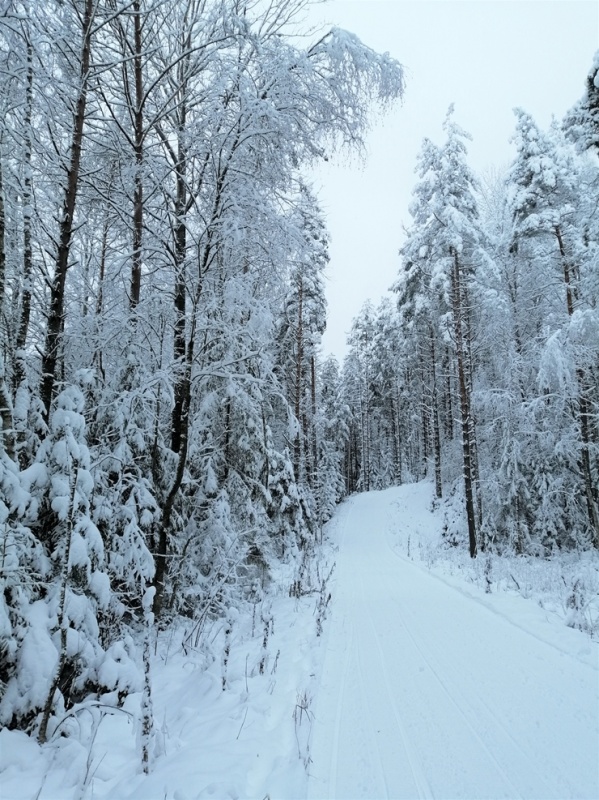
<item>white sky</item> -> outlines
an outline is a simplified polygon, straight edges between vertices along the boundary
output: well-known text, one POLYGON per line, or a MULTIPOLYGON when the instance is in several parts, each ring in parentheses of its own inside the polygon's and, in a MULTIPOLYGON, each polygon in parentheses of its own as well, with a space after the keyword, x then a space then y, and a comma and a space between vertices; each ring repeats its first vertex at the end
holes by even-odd
POLYGON ((514 152, 508 141, 514 129, 513 107, 522 106, 543 126, 548 125, 553 113, 560 118, 583 94, 585 80, 599 43, 599 0, 331 0, 315 10, 315 18, 337 25, 358 35, 364 43, 379 51, 387 51, 408 68, 405 103, 376 124, 369 138, 369 153, 366 165, 322 165, 313 179, 327 218, 332 241, 327 286, 329 317, 322 349, 342 359, 346 352, 345 338, 354 317, 368 297, 376 305, 395 279, 399 265, 398 250, 402 242, 402 224, 409 224, 408 206, 416 177, 413 170, 423 137, 442 142, 441 124, 450 103, 455 101, 455 120, 475 137, 470 147, 470 163, 477 172, 508 165, 514 152))

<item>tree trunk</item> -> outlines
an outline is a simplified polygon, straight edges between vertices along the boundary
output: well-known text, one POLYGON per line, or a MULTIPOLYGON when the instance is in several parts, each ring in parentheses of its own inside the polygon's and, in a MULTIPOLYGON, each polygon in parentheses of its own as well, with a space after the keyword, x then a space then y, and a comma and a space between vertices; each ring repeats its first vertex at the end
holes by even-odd
POLYGON ((169 553, 169 539, 172 529, 172 518, 177 497, 184 477, 187 460, 190 406, 191 392, 191 373, 193 361, 193 338, 188 347, 182 388, 183 396, 183 404, 181 414, 181 434, 176 473, 162 510, 162 517, 159 530, 158 548, 154 555, 155 565, 154 583, 156 590, 153 603, 153 611, 158 621, 163 609, 165 593, 165 586, 169 553))
POLYGON ((392 425, 392 432, 394 447, 394 480, 396 485, 401 485, 402 479, 402 463, 401 442, 400 425, 399 408, 400 404, 399 397, 399 387, 396 385, 393 392, 391 413, 392 425))
POLYGON ((318 445, 316 425, 317 406, 316 387, 316 374, 315 357, 311 354, 310 361, 311 385, 311 409, 312 413, 311 426, 311 452, 312 456, 311 485, 313 489, 317 484, 318 460, 318 445))
POLYGON ((583 477, 588 517, 592 532, 595 547, 599 549, 599 533, 598 490, 592 476, 590 453, 590 436, 591 408, 585 390, 583 370, 578 369, 577 376, 580 389, 579 404, 579 413, 582 445, 581 454, 581 466, 583 477))
POLYGON ((453 258, 452 285, 452 309, 454 328, 454 334, 458 372, 458 382, 461 418, 463 460, 463 469, 467 518, 469 539, 469 551, 472 558, 476 557, 477 551, 477 540, 476 519, 473 489, 473 479, 471 445, 470 402, 465 360, 466 356, 462 331, 463 317, 461 294, 461 269, 457 251, 451 246, 450 251, 453 258))
POLYGON ((479 533, 479 541, 480 549, 484 552, 486 544, 482 529, 483 509, 478 452, 478 443, 476 433, 476 425, 471 406, 471 400, 473 388, 473 381, 474 369, 472 351, 472 342, 471 309, 467 284, 462 283, 463 304, 462 311, 465 333, 465 343, 467 392, 469 400, 469 434, 472 470, 472 476, 475 496, 477 525, 479 533))
POLYGON ((3 183, 3 174, 1 152, 0 154, 0 320, 4 320, 5 291, 6 283, 5 227, 5 213, 3 183))
POLYGON ((20 316, 17 334, 14 382, 15 391, 25 378, 25 351, 30 319, 33 264, 31 227, 32 185, 31 168, 32 154, 31 126, 33 102, 33 52, 31 44, 28 39, 27 44, 27 63, 26 98, 24 120, 24 163, 25 161, 23 188, 23 273, 20 316))
POLYGON ((424 471, 422 477, 426 477, 428 470, 429 448, 429 425, 428 410, 426 402, 424 398, 421 399, 421 427, 422 449, 422 458, 420 466, 420 469, 424 471))
MULTIPOLYGON (((589 523, 591 530, 595 547, 599 549, 599 514, 597 492, 592 473, 590 447, 591 442, 590 431, 590 424, 592 419, 591 410, 592 406, 588 398, 585 371, 579 366, 576 373, 578 387, 578 416, 581 438, 581 445, 579 467, 583 477, 583 485, 589 523)), ((554 228, 562 261, 566 294, 566 305, 569 319, 573 316, 576 297, 575 287, 571 284, 571 269, 566 252, 562 233, 559 224, 554 228)))
POLYGON ((429 332, 431 344, 432 393, 433 438, 434 459, 435 469, 435 492, 438 499, 442 498, 441 454, 440 428, 439 421, 438 396, 436 372, 437 374, 434 334, 432 327, 429 332))
MULTIPOLYGON (((182 138, 183 132, 180 128, 179 135, 178 158, 176 173, 175 234, 175 282, 174 291, 175 323, 173 347, 173 352, 175 371, 184 369, 186 346, 186 304, 185 263, 187 244, 187 232, 185 218, 187 200, 186 183, 186 173, 187 159, 186 152, 182 138)), ((184 401, 184 388, 182 380, 176 380, 174 392, 174 405, 172 414, 171 435, 171 448, 175 454, 179 452, 181 444, 181 419, 184 401)), ((180 126, 184 129, 185 121, 185 111, 184 107, 180 110, 181 116, 180 126)))
POLYGON ((98 291, 96 301, 95 315, 96 321, 95 325, 97 338, 94 356, 94 360, 97 364, 99 373, 104 381, 105 374, 103 360, 103 352, 101 342, 100 328, 104 302, 104 288, 109 225, 108 218, 108 212, 106 212, 103 226, 101 244, 98 281, 98 291))
POLYGON ((296 362, 294 395, 294 411, 298 427, 298 430, 294 442, 294 472, 296 481, 301 481, 301 419, 302 407, 301 400, 302 378, 303 346, 303 284, 300 277, 298 285, 298 314, 296 334, 296 362))
POLYGON ((7 455, 11 460, 15 460, 16 455, 12 404, 9 390, 4 377, 4 366, 2 356, 0 355, 0 427, 1 434, 0 441, 0 449, 4 449, 7 455))
POLYGON ((451 380, 450 357, 448 349, 446 347, 444 357, 445 372, 444 395, 444 417, 445 433, 447 440, 452 441, 454 437, 454 427, 452 393, 451 380))
POLYGON ((370 459, 369 416, 370 418, 368 399, 368 388, 367 381, 365 381, 364 393, 361 402, 361 429, 362 451, 362 473, 363 491, 370 491, 370 471, 371 473, 370 459))
POLYGON ((140 0, 134 0, 133 5, 134 37, 134 52, 133 61, 135 96, 135 107, 133 111, 135 168, 133 202, 133 241, 131 282, 129 303, 131 311, 135 309, 140 301, 141 289, 143 227, 143 157, 144 139, 143 116, 143 104, 142 33, 141 8, 140 0))
POLYGON ((91 51, 91 40, 95 0, 86 0, 82 25, 82 47, 80 61, 80 86, 73 123, 71 142, 71 155, 64 195, 58 240, 54 277, 51 289, 50 308, 47 323, 45 344, 42 359, 42 370, 40 388, 40 396, 44 409, 44 421, 49 422, 51 405, 55 388, 58 356, 63 325, 65 284, 68 267, 78 187, 83 140, 83 133, 85 120, 91 51))

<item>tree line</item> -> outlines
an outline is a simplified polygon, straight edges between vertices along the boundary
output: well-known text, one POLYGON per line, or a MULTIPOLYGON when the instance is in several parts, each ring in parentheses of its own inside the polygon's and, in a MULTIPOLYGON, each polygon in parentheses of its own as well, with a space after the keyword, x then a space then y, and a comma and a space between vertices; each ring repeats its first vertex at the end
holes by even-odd
POLYGON ((175 618, 226 614, 229 605, 259 598, 274 566, 285 560, 297 564, 296 592, 318 533, 344 491, 339 462, 342 455, 317 353, 327 317, 322 275, 328 260, 328 239, 321 209, 301 170, 343 148, 361 148, 372 104, 384 107, 403 94, 402 66, 339 29, 304 35, 305 0, 52 0, 42 3, 8 0, 0 16, 0 620, 0 724, 28 731, 44 743, 68 715, 90 701, 119 704, 129 692, 143 690, 143 761, 148 768, 152 725, 148 661, 152 631, 175 618), (142 640, 147 678, 137 667, 142 640))
POLYGON ((444 122, 444 143, 423 142, 416 169, 418 178, 410 208, 411 221, 405 231, 393 301, 385 298, 377 309, 367 303, 353 323, 349 351, 338 385, 346 405, 349 432, 344 454, 346 491, 365 490, 428 477, 434 480, 437 499, 456 492, 463 498, 464 516, 446 535, 449 542, 468 546, 471 557, 484 550, 543 556, 560 549, 599 548, 599 52, 588 75, 585 94, 564 118, 543 131, 526 111, 516 109, 515 157, 506 174, 479 179, 467 165, 468 134, 457 125, 451 108, 444 122))

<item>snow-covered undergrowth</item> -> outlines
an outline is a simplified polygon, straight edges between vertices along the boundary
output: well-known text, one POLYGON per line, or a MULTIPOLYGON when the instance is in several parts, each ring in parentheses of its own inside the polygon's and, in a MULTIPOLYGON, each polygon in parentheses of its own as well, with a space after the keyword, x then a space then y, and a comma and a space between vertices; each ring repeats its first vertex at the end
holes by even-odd
POLYGON ((519 596, 532 601, 546 611, 549 616, 555 616, 568 626, 582 631, 599 641, 599 553, 595 551, 571 552, 557 551, 544 558, 513 554, 479 553, 475 560, 469 557, 466 536, 466 523, 462 498, 458 493, 439 502, 433 498, 434 488, 431 483, 414 484, 414 491, 422 495, 422 503, 433 510, 440 523, 432 529, 428 526, 420 528, 418 537, 403 536, 402 516, 408 509, 398 507, 398 515, 394 533, 394 544, 399 551, 436 573, 468 582, 488 594, 502 593, 508 596, 519 596))
POLYGON ((21 732, 0 730, 0 795, 13 800, 121 800, 186 800, 242 798, 292 798, 305 796, 313 714, 311 706, 323 648, 321 635, 330 600, 330 579, 334 565, 333 550, 326 542, 300 576, 297 566, 281 566, 258 603, 229 609, 226 618, 179 625, 161 634, 154 647, 152 663, 152 690, 155 726, 151 745, 153 761, 149 776, 141 772, 139 736, 141 692, 128 696, 123 708, 82 704, 76 714, 66 717, 49 743, 42 747, 21 732))
MULTIPOLYGON (((151 740, 152 767, 149 776, 142 773, 139 742, 141 692, 128 696, 123 708, 83 703, 63 719, 48 743, 42 747, 19 731, 0 730, 0 796, 16 800, 216 800, 274 800, 305 797, 311 765, 314 716, 323 659, 329 632, 324 620, 335 601, 334 542, 343 529, 346 504, 327 526, 328 539, 308 565, 279 565, 257 603, 232 607, 216 620, 205 616, 162 632, 152 652, 152 691, 155 725, 151 740)), ((599 556, 595 553, 557 554, 547 559, 483 554, 471 561, 465 546, 450 546, 443 532, 451 506, 433 503, 433 487, 426 482, 393 489, 392 513, 387 521, 387 494, 381 494, 383 520, 365 522, 385 526, 387 541, 396 552, 510 622, 560 649, 568 642, 583 662, 593 658, 594 643, 582 644, 579 632, 565 630, 564 623, 598 639, 599 556)))

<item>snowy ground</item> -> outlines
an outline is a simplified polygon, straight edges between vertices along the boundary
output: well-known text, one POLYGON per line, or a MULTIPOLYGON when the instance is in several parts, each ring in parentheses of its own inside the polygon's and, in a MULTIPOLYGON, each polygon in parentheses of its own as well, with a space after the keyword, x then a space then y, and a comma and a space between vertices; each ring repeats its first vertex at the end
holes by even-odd
POLYGON ((413 545, 439 527, 430 511, 430 487, 420 484, 354 497, 341 508, 335 596, 315 717, 309 798, 355 798, 599 798, 598 761, 598 648, 587 635, 569 628, 535 604, 518 596, 493 595, 454 577, 435 575, 406 557, 408 535, 413 545))
MULTIPOLYGON (((431 512, 430 485, 420 484, 352 497, 342 505, 329 527, 336 567, 330 582, 333 598, 322 637, 317 637, 318 593, 297 599, 287 597, 291 576, 281 576, 281 589, 256 609, 255 620, 233 613, 228 664, 209 655, 223 651, 224 625, 205 630, 197 648, 193 636, 182 649, 182 631, 161 642, 153 665, 158 752, 151 776, 139 774, 134 719, 123 712, 79 715, 80 740, 59 738, 42 750, 21 733, 0 732, 0 797, 4 800, 125 800, 200 800, 309 798, 313 800, 363 798, 528 798, 599 798, 598 754, 599 742, 599 647, 588 634, 566 627, 559 614, 513 591, 488 593, 462 568, 418 558, 417 554, 431 553, 439 539, 441 516, 431 512)), ((125 709, 135 715, 140 699, 132 696, 125 709)))
POLYGON ((290 599, 288 591, 293 575, 281 576, 281 589, 256 606, 255 614, 233 615, 228 661, 224 668, 225 625, 222 621, 205 627, 198 642, 190 630, 161 638, 153 664, 153 698, 156 726, 156 756, 151 775, 142 775, 137 741, 140 695, 129 696, 124 711, 110 712, 94 722, 90 713, 80 712, 73 740, 59 737, 42 749, 22 733, 0 731, 0 800, 204 800, 305 798, 308 777, 306 769, 312 720, 310 707, 321 640, 317 635, 317 594, 290 599))

